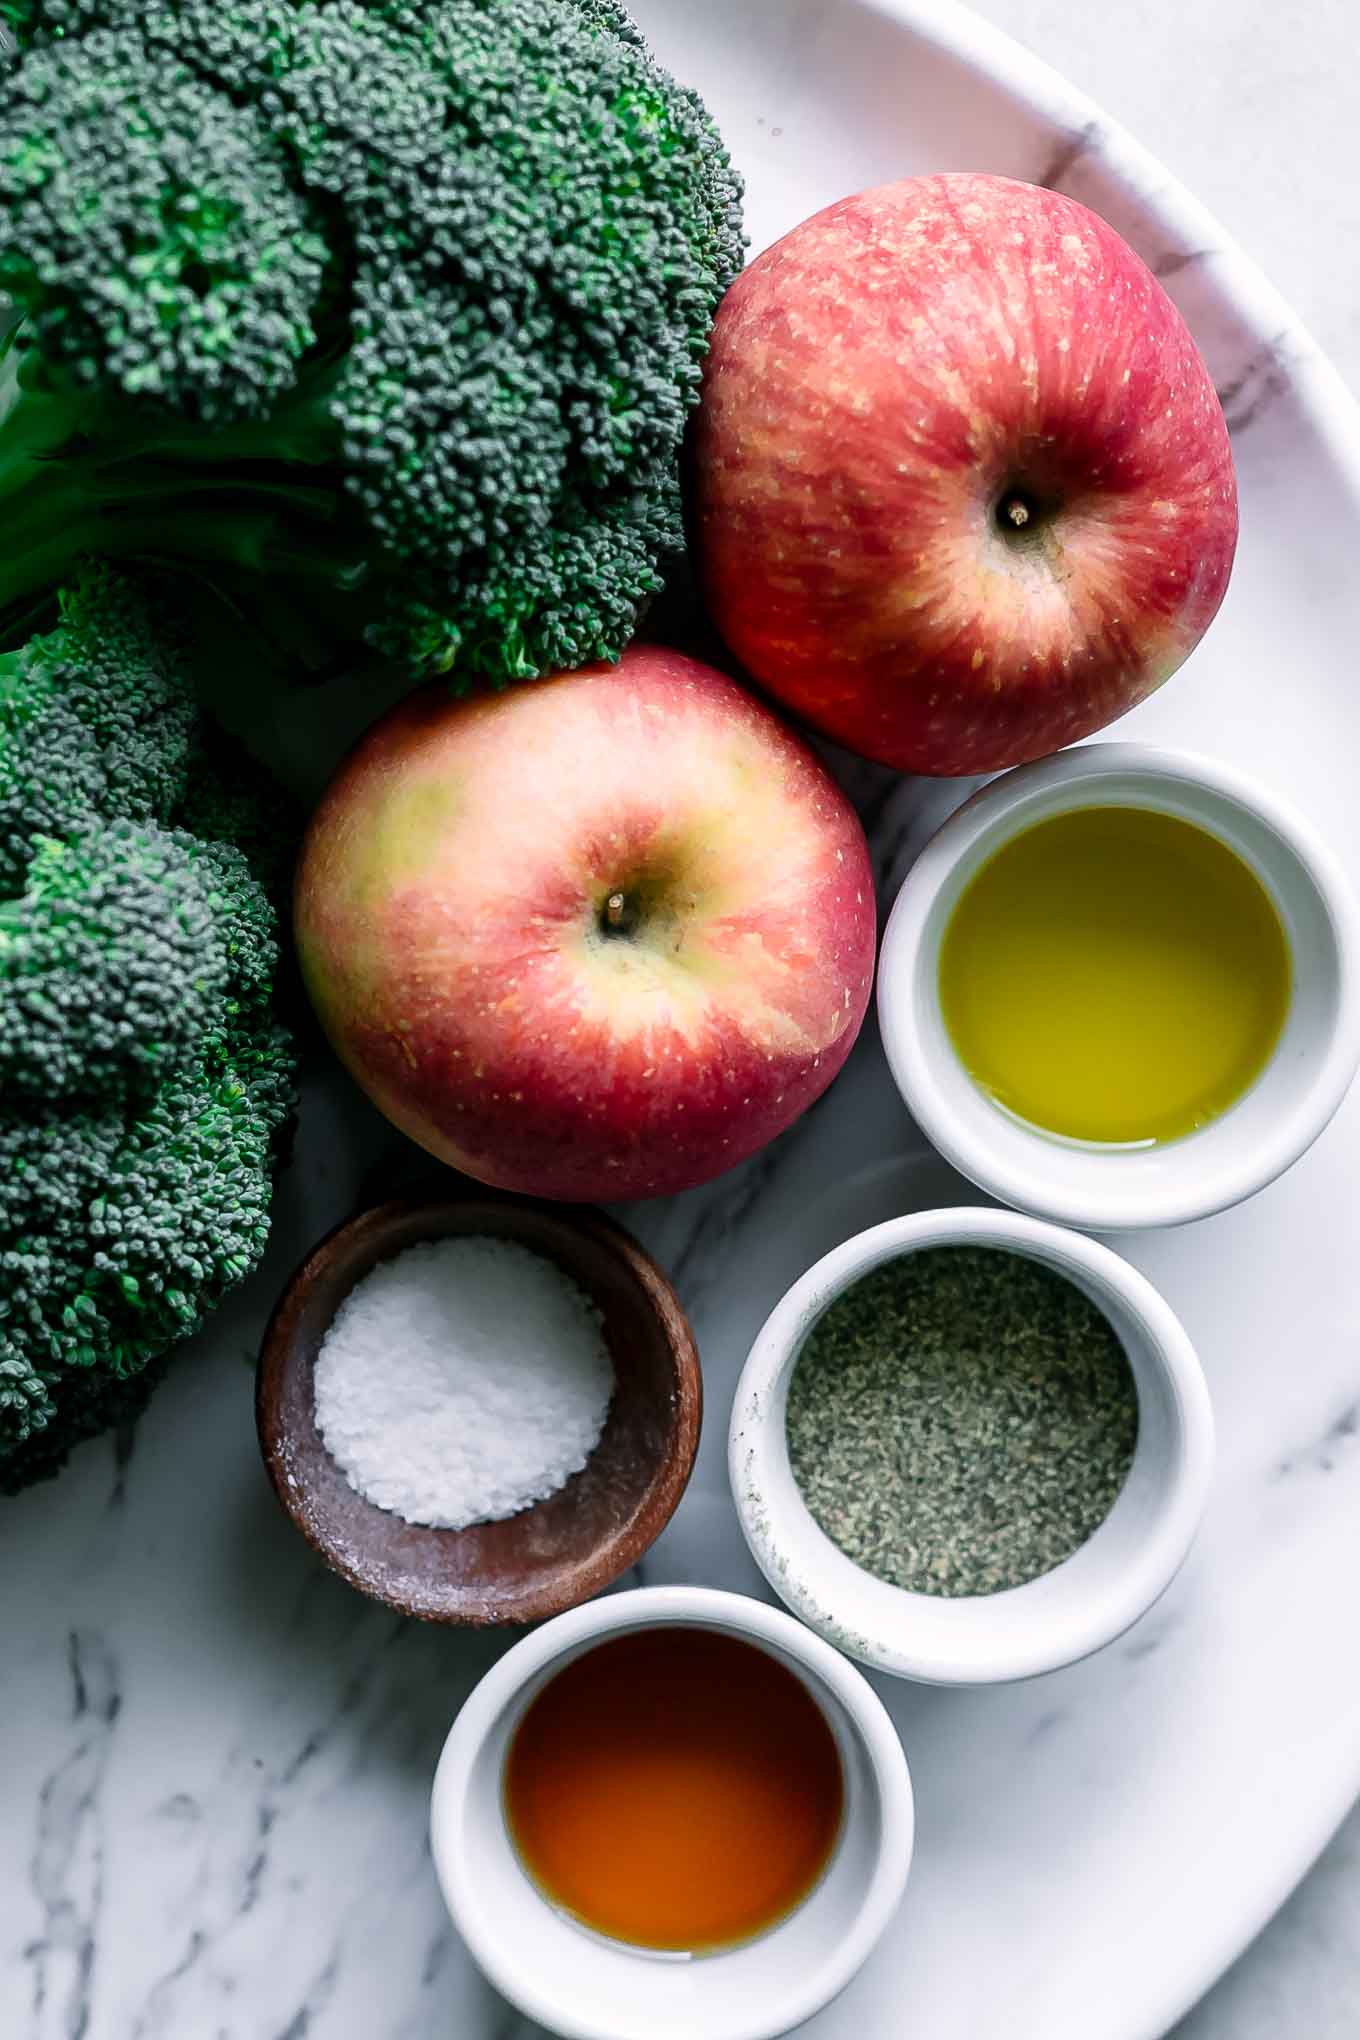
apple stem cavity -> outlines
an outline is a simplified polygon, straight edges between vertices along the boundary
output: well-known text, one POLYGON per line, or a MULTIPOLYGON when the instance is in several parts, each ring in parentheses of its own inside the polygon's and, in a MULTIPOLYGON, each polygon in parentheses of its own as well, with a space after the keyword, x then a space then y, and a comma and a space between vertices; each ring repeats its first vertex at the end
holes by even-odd
POLYGON ((994 516, 996 528, 1004 540, 1017 551, 1031 551, 1046 534, 1058 505, 1052 498, 1028 488, 1023 484, 1009 483, 996 502, 994 516))
POLYGON ((603 905, 600 918, 602 930, 607 935, 628 935, 636 927, 639 917, 637 906, 623 891, 617 890, 608 895, 603 905))

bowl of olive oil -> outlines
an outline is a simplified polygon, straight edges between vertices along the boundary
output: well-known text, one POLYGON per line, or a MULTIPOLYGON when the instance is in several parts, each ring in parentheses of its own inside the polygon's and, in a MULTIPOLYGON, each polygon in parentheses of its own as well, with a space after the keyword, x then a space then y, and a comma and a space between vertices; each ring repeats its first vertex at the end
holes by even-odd
POLYGON ((913 1117, 952 1164, 1013 1207, 1091 1230, 1119 1230, 1181 1223, 1225 1208, 1254 1193, 1297 1160, 1333 1117, 1360 1060, 1356 907, 1342 873, 1306 823, 1258 786, 1209 760, 1117 743, 1078 747, 999 777, 954 812, 918 858, 888 919, 879 971, 879 1012, 887 1059, 913 1117))

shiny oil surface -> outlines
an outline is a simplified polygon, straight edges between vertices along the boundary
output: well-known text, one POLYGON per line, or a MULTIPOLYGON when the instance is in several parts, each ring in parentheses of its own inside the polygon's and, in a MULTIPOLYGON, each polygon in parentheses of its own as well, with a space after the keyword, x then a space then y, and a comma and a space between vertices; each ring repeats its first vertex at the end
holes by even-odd
POLYGON ((1018 1118, 1056 1134, 1101 1144, 1173 1141, 1218 1116, 1249 1088, 1272 1055, 1289 1008, 1292 967, 1287 938, 1272 900, 1250 868, 1217 837, 1177 816, 1148 808, 1086 807, 1039 822, 1002 845, 972 878, 954 910, 940 947, 939 988, 942 1016, 957 1053, 975 1081, 1018 1118))

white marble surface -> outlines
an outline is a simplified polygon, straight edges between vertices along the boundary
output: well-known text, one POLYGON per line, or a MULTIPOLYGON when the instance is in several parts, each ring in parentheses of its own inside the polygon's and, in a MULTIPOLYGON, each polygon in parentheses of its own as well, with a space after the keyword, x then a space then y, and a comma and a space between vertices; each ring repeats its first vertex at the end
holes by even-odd
MULTIPOLYGON (((1360 247, 1360 166, 1354 150, 1358 102, 1356 0, 1116 0, 1098 7, 1077 0, 974 0, 975 10, 1016 37, 1119 118, 1215 213, 1282 292, 1355 391, 1360 392, 1360 296, 1356 265, 1338 252, 1360 247)), ((1174 2040, 1351 2040, 1360 2032, 1360 1812, 1357 1808, 1306 1880, 1238 1963, 1175 2030, 1174 2040)))
MULTIPOLYGON (((88 1447, 62 1480, 0 1511, 0 2040, 526 2040, 529 2031, 461 1961, 433 1889, 423 1829, 429 1777, 446 1722, 499 1643, 400 1626, 317 1568, 277 1511, 255 1461, 248 1369, 264 1312, 296 1250, 401 1161, 385 1131, 324 1082, 309 1093, 306 1141, 282 1192, 278 1249, 160 1395, 134 1438, 88 1447)), ((1176 1596, 1116 1653, 1016 1696, 893 1694, 921 1789, 923 1856, 904 1953, 873 1966, 814 2034, 831 2040, 1109 2040, 1097 2013, 1073 2014, 1090 1940, 1054 1932, 1053 1914, 1115 1839, 1137 1855, 1141 1897, 1165 1881, 1165 1947, 1180 1958, 1214 1908, 1211 1877, 1187 1920, 1176 1898, 1192 1823, 1165 1860, 1170 1820, 1139 1821, 1154 1791, 1194 1799, 1225 1741, 1242 1738, 1240 1849, 1261 1852, 1285 1814, 1257 1804, 1250 1735, 1269 1736, 1276 1792, 1295 1774, 1313 1791, 1355 1762, 1360 1721, 1302 1707, 1291 1663, 1316 1634, 1317 1609, 1301 1609, 1291 1565, 1339 1539, 1354 1551, 1354 1306, 1334 1306, 1331 1373, 1295 1369, 1269 1385, 1278 1436, 1260 1423, 1259 1379, 1233 1384, 1236 1347, 1261 1330, 1286 1349, 1292 1319, 1268 1288, 1192 1323, 1224 1399, 1225 1498, 1176 1596), (967 1908, 1010 1934, 1009 2015, 965 1964, 967 1908), (933 1939, 950 1933, 960 1949, 950 1978, 913 1997, 912 1950, 925 1977, 933 1939), (1273 1628, 1239 1620, 1248 1574, 1273 1628), (1085 1809, 1083 1830, 1051 1817, 1054 1792, 1085 1809), (1055 1963, 1078 1979, 1045 2020, 1055 1963)), ((1237 232, 1353 377, 1360 375, 1360 314, 1350 296, 1359 180, 1352 166, 1354 0, 1118 0, 991 0, 988 11, 1120 115, 1237 232)), ((708 1193, 638 1217, 639 1228, 675 1270, 709 1361, 714 1417, 683 1514, 646 1563, 648 1580, 688 1576, 755 1591, 721 1483, 725 1387, 786 1260, 811 1246, 807 1186, 896 1150, 906 1136, 868 1041, 832 1101, 793 1138, 708 1193)), ((1360 2020, 1360 1837, 1348 1829, 1256 1948, 1179 2030, 1184 2040, 1353 2040, 1360 2020)), ((1207 1249, 1263 1269, 1278 1252, 1314 1257, 1319 1277, 1354 1245, 1335 1145, 1311 1158, 1318 1222, 1303 1227, 1280 1191, 1204 1231, 1207 1249)), ((875 835, 886 881, 923 825, 913 801, 880 801, 875 835)), ((820 23, 822 62, 835 62, 834 0, 787 0, 791 42, 820 23)), ((1176 1247, 1153 1267, 1188 1316, 1198 1303, 1190 1260, 1176 1247)), ((1240 1845, 1220 1774, 1206 1853, 1240 1845)), ((1297 778, 1301 743, 1286 729, 1254 743, 1297 778)), ((1087 2006, 1121 1985, 1108 1960, 1120 1928, 1109 1923, 1087 2006)), ((1229 675, 1223 658, 1199 683, 1204 725, 1229 675)), ((1145 1903, 1134 1952, 1141 1971, 1158 1960, 1145 1903)), ((1322 1665, 1347 1665, 1344 1607, 1322 1665)), ((1266 425, 1258 489, 1278 467, 1266 425)), ((1250 635, 1224 613, 1223 652, 1250 635)), ((1331 825, 1352 828, 1337 793, 1331 825)))

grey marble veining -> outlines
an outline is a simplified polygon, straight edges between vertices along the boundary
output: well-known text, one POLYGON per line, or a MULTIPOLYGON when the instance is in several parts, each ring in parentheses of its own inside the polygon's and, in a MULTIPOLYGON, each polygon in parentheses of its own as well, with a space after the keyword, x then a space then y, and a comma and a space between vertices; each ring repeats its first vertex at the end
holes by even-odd
MULTIPOLYGON (((1200 197, 1265 270, 1351 383, 1360 391, 1360 299, 1352 263, 1337 252, 1360 245, 1360 173, 1354 160, 1356 13, 1350 0, 1185 0, 1173 9, 1156 0, 1125 0, 1115 8, 1091 8, 1063 0, 974 0, 977 11, 1017 37, 1106 106, 1200 197)), ((1360 2031, 1360 1809, 1324 1853, 1312 1874, 1223 1981, 1176 2027, 1175 2040, 1353 2040, 1360 2031)), ((1332 1441, 1330 1424, 1319 1439, 1282 1444, 1277 1474, 1283 1478, 1301 1464, 1338 1466, 1334 1444, 1349 1445, 1349 1431, 1332 1441)), ((1222 393, 1237 426, 1276 364, 1256 365, 1253 377, 1222 393)), ((1152 267, 1166 282, 1213 251, 1173 251, 1152 267)), ((1347 1426, 1354 1409, 1338 1411, 1333 1424, 1347 1426)), ((1360 1481, 1360 1453, 1344 1473, 1360 1481)))

